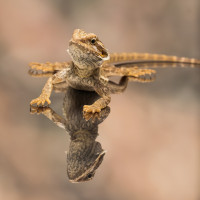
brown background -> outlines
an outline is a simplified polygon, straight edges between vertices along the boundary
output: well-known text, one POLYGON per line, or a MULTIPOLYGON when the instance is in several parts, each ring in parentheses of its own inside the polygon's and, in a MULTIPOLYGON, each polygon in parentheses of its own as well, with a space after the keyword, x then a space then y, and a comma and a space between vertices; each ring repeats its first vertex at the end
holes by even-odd
MULTIPOLYGON (((185 1, 181 0, 84 0, 56 0, 9 0, 5 1, 0 0, 0 141, 0 199, 9 200, 52 200, 56 199, 65 200, 92 199, 98 200, 102 199, 173 200, 199 200, 199 147, 200 95, 199 91, 200 83, 200 69, 164 69, 158 70, 157 81, 149 84, 131 83, 125 93, 112 96, 111 113, 104 123, 100 125, 98 140, 107 151, 104 161, 92 182, 77 184, 71 184, 68 180, 66 174, 66 160, 64 151, 67 150, 69 137, 64 131, 58 128, 44 117, 29 114, 29 101, 38 96, 46 80, 29 77, 27 73, 29 62, 64 61, 69 59, 66 51, 69 40, 75 28, 81 28, 88 32, 95 32, 103 42, 110 52, 137 52, 164 53, 172 55, 200 58, 200 0, 185 1)), ((62 94, 52 94, 52 107, 56 110, 61 110, 62 100, 62 94)))

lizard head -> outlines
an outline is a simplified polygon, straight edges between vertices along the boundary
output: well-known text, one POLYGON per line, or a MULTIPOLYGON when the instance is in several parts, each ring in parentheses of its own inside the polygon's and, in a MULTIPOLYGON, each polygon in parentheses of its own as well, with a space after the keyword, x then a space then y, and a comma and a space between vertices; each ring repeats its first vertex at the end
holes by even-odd
POLYGON ((104 46, 103 44, 95 34, 91 33, 87 33, 82 30, 78 29, 76 29, 73 34, 72 38, 69 43, 69 47, 68 52, 72 59, 75 64, 76 65, 81 69, 93 69, 101 66, 103 62, 104 61, 109 59, 109 54, 107 50, 104 46))
MULTIPOLYGON (((67 173, 70 181, 74 183, 84 182, 87 181, 91 180, 94 176, 97 169, 100 165, 102 163, 105 152, 102 148, 100 143, 95 141, 96 140, 88 140, 88 141, 78 138, 76 139, 71 141, 69 149, 69 152, 67 152, 67 173)), ((80 134, 84 134, 86 133, 82 130, 80 134)))

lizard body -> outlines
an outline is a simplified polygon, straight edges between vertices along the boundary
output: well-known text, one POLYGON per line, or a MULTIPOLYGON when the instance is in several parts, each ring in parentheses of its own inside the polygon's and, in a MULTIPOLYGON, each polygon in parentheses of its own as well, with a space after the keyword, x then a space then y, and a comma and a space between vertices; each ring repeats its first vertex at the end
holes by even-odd
MULTIPOLYGON (((72 38, 69 43, 69 47, 68 52, 72 60, 71 62, 55 63, 50 63, 48 62, 44 64, 36 63, 31 63, 30 66, 32 70, 40 70, 44 73, 40 74, 44 76, 47 72, 49 77, 50 76, 45 85, 40 96, 29 103, 31 104, 44 105, 46 101, 49 105, 51 102, 49 99, 54 85, 63 82, 75 89, 90 91, 95 91, 102 97, 97 100, 91 105, 86 105, 82 108, 84 112, 93 112, 91 113, 99 112, 108 105, 111 99, 110 94, 122 92, 126 88, 128 79, 134 81, 146 82, 144 76, 148 75, 151 77, 157 72, 152 69, 145 69, 149 66, 140 66, 140 62, 136 65, 138 60, 144 62, 149 61, 153 61, 153 68, 158 67, 157 62, 165 67, 167 63, 178 64, 188 64, 200 66, 200 60, 181 57, 154 54, 126 53, 118 53, 110 54, 96 35, 92 33, 87 33, 80 29, 76 29, 73 34, 72 38), (126 76, 119 84, 115 84, 107 78, 111 76, 126 76), (130 64, 129 68, 127 64, 130 64)), ((34 72, 30 74, 34 76, 34 72)))

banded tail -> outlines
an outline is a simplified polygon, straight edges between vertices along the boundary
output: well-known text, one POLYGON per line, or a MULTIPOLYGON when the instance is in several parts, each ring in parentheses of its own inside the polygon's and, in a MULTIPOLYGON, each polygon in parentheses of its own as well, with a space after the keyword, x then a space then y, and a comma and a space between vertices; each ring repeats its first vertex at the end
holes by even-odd
POLYGON ((184 57, 170 56, 159 54, 140 53, 139 53, 114 53, 110 54, 110 59, 104 63, 112 63, 123 62, 138 61, 152 61, 157 62, 155 61, 162 62, 179 63, 190 64, 195 65, 199 65, 200 67, 200 61, 199 59, 189 58, 184 57))

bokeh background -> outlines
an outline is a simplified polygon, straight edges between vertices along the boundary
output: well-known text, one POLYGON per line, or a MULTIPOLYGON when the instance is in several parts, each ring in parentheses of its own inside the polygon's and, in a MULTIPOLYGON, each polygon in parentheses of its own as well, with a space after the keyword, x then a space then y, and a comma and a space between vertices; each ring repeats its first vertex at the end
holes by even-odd
MULTIPOLYGON (((29 101, 39 95, 46 79, 38 79, 27 76, 28 63, 33 61, 44 62, 66 61, 70 59, 66 51, 69 40, 75 28, 80 28, 98 35, 110 52, 138 52, 161 53, 172 55, 200 58, 200 0, 185 1, 181 0, 86 0, 0 0, 0 199, 9 200, 42 200, 46 199, 51 200, 107 199, 168 200, 199 200, 200 129, 199 125, 200 117, 200 69, 158 69, 157 82, 145 84, 137 83, 130 83, 128 89, 122 94, 112 96, 111 113, 104 123, 100 125, 98 139, 107 153, 102 164, 91 182, 76 184, 72 184, 67 180, 65 151, 67 150, 69 142, 69 136, 43 116, 29 115, 29 101)), ((61 113, 62 101, 62 94, 52 94, 53 109, 61 113)))

